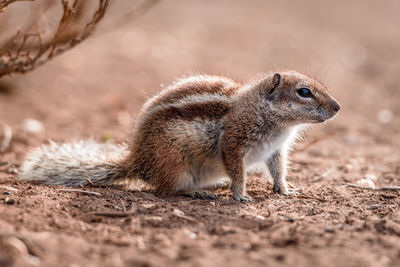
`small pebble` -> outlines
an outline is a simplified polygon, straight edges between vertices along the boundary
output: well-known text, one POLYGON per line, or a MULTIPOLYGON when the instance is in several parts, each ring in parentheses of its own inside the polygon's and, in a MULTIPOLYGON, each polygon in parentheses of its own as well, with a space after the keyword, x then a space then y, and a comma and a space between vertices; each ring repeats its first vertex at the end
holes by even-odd
POLYGON ((142 204, 143 208, 151 210, 156 208, 158 207, 154 204, 150 203, 146 203, 142 204))
POLYGON ((377 115, 378 121, 383 124, 387 124, 391 122, 393 118, 393 114, 391 110, 387 109, 382 109, 384 110, 379 111, 377 115))
POLYGON ((356 180, 356 184, 358 184, 358 185, 363 187, 368 188, 374 189, 375 187, 375 185, 373 181, 369 179, 361 179, 357 181, 356 180))
POLYGON ((158 216, 149 216, 145 217, 146 222, 155 226, 159 225, 163 220, 162 217, 158 216))
POLYGON ((15 204, 15 200, 13 198, 7 197, 6 196, 5 202, 6 204, 11 205, 15 204))
POLYGON ((258 219, 262 220, 262 221, 266 219, 264 217, 260 215, 259 215, 254 216, 258 219))
POLYGON ((185 216, 184 212, 180 210, 175 208, 174 210, 173 208, 173 214, 179 217, 185 216))
POLYGON ((44 131, 44 127, 43 125, 40 121, 32 119, 25 119, 22 123, 22 128, 28 132, 30 133, 37 134, 38 134, 44 131))
POLYGON ((192 239, 196 239, 197 235, 193 232, 185 228, 184 227, 183 232, 187 235, 192 239))
POLYGON ((12 174, 17 174, 18 173, 18 169, 14 167, 11 167, 7 169, 7 173, 12 174))

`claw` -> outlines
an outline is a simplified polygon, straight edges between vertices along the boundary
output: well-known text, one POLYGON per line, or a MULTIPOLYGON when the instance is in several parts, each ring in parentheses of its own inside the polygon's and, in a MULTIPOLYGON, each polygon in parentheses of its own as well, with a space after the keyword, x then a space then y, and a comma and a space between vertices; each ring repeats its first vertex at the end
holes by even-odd
POLYGON ((291 195, 295 195, 299 194, 299 189, 295 188, 294 187, 289 189, 278 184, 274 184, 273 190, 274 192, 284 196, 291 195))
POLYGON ((301 189, 295 188, 291 188, 290 190, 289 188, 287 194, 290 195, 296 195, 300 194, 299 190, 301 189))
POLYGON ((246 195, 242 195, 234 194, 233 196, 234 200, 238 201, 239 202, 252 202, 252 198, 251 197, 246 195))
POLYGON ((214 193, 206 191, 198 191, 194 192, 194 193, 192 197, 195 198, 193 199, 198 198, 204 200, 213 200, 217 198, 217 195, 214 193))

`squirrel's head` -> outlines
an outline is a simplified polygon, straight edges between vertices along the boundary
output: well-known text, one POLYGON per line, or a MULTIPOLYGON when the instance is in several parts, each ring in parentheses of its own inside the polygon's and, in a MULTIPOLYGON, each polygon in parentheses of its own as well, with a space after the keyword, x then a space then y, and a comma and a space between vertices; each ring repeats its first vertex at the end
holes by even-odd
POLYGON ((329 93, 324 85, 313 79, 305 75, 293 71, 287 72, 275 73, 266 77, 263 84, 263 93, 271 108, 283 117, 290 122, 299 123, 312 123, 323 122, 334 117, 340 109, 340 105, 329 93))

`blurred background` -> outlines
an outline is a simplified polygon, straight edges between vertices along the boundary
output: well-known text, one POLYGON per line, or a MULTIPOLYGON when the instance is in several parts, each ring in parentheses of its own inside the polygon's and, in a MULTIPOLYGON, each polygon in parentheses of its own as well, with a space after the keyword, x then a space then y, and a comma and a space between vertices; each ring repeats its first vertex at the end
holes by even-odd
MULTIPOLYGON (((156 1, 138 17, 133 16, 135 11, 144 1, 113 1, 91 37, 69 51, 28 73, 3 76, 0 81, 0 116, 5 123, 15 126, 28 117, 44 122, 49 137, 59 138, 83 137, 102 134, 95 129, 103 129, 118 134, 120 127, 111 123, 122 110, 134 115, 146 99, 161 90, 160 84, 167 85, 179 77, 200 73, 223 75, 244 82, 258 73, 291 69, 306 73, 324 82, 343 105, 337 123, 357 128, 360 122, 371 123, 380 128, 379 116, 398 126, 397 120, 400 82, 398 75, 400 71, 400 37, 398 33, 400 4, 397 0, 379 1, 368 0, 352 1, 256 1, 156 1)), ((17 30, 35 22, 29 32, 41 32, 44 37, 54 29, 62 12, 61 4, 54 0, 50 8, 44 8, 46 1, 14 2, 1 16, 2 39, 14 35, 17 30)), ((84 1, 90 16, 98 2, 94 1, 84 1)))
MULTIPOLYGON (((333 262, 355 266, 394 266, 399 263, 400 241, 398 193, 389 194, 367 191, 344 191, 341 186, 347 182, 355 182, 366 177, 378 185, 400 185, 400 0, 384 0, 321 1, 315 0, 291 1, 177 0, 141 1, 113 0, 91 35, 71 49, 24 74, 13 73, 0 77, 0 124, 7 125, 13 132, 12 141, 1 155, 0 181, 18 187, 15 168, 20 165, 28 150, 49 140, 66 141, 93 138, 98 141, 123 142, 128 135, 134 120, 143 103, 177 78, 200 73, 226 76, 243 83, 257 74, 270 71, 293 70, 305 73, 325 83, 332 94, 342 104, 342 109, 333 121, 313 126, 292 156, 292 169, 288 179, 296 185, 331 201, 311 203, 298 199, 280 199, 264 186, 259 190, 260 181, 250 185, 257 210, 248 208, 245 217, 240 217, 227 192, 219 211, 220 217, 209 216, 207 203, 196 203, 203 208, 184 208, 184 201, 152 199, 164 207, 163 216, 178 205, 186 213, 197 218, 200 223, 189 229, 206 240, 200 254, 195 248, 190 255, 202 262, 202 256, 218 260, 222 254, 234 264, 247 261, 254 263, 263 262, 249 253, 255 246, 244 247, 249 238, 256 241, 262 228, 266 237, 256 246, 292 256, 287 262, 300 266, 329 265, 333 262), (270 214, 280 216, 273 219, 274 228, 269 228, 250 216, 264 212, 268 207, 270 214), (213 236, 215 223, 211 218, 217 218, 231 227, 218 237, 213 236), (294 243, 302 246, 297 250, 285 250, 294 243), (301 219, 291 219, 289 227, 285 216, 295 216, 301 219), (385 228, 381 221, 386 219, 391 228, 385 228), (292 241, 293 233, 298 233, 299 239, 292 241), (304 261, 296 262, 301 253, 304 261), (277 244, 272 241, 276 233, 277 244)), ((53 205, 54 199, 68 208, 66 212, 54 213, 62 219, 73 210, 78 215, 82 207, 61 199, 59 194, 46 187, 29 189, 35 198, 44 192, 54 196, 49 205, 35 211, 38 215, 17 223, 34 231, 51 230, 83 235, 92 244, 103 244, 107 238, 98 240, 86 235, 86 229, 98 237, 107 230, 112 238, 126 237, 131 247, 116 245, 112 249, 130 258, 133 244, 139 248, 156 241, 151 230, 162 231, 167 241, 155 257, 168 258, 168 248, 174 249, 176 232, 188 223, 177 224, 174 218, 158 228, 157 222, 141 218, 150 230, 138 237, 136 231, 114 225, 115 221, 100 221, 99 226, 78 216, 68 220, 86 228, 80 230, 66 225, 50 227, 38 220, 53 205), (137 244, 129 240, 141 237, 137 244)), ((63 13, 61 1, 16 1, 0 13, 0 47, 16 49, 11 41, 18 31, 39 34, 45 43, 53 35, 63 13)), ((101 1, 81 1, 76 26, 65 29, 67 36, 79 36, 101 1)), ((140 199, 130 204, 143 213, 145 202, 152 197, 143 195, 118 191, 116 195, 128 194, 127 199, 140 199)), ((107 205, 119 205, 113 195, 107 199, 107 205)), ((11 216, 17 212, 18 207, 2 210, 11 216)), ((27 42, 27 46, 38 48, 34 37, 27 42)), ((7 217, 14 225, 16 215, 7 217)), ((7 65, 1 61, 0 72, 7 65)), ((154 254, 149 250, 146 257, 151 258, 154 254)), ((151 216, 158 210, 149 208, 151 216)), ((283 262, 278 254, 276 262, 283 262)), ((95 254, 102 250, 96 247, 95 254)))

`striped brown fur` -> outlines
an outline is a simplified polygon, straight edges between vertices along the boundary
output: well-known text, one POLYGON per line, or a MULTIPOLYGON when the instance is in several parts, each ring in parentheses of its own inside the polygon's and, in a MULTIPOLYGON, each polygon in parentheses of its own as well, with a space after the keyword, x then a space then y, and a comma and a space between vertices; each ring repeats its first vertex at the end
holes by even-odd
MULTIPOLYGON (((74 167, 80 175, 87 168, 87 176, 95 183, 112 183, 120 179, 141 179, 152 185, 156 193, 162 195, 174 194, 180 191, 201 189, 216 183, 220 178, 229 177, 232 182, 231 188, 236 201, 251 201, 250 197, 245 194, 246 172, 253 163, 263 162, 267 165, 274 180, 274 191, 284 195, 288 193, 286 182, 286 159, 290 145, 296 136, 299 125, 328 120, 336 114, 340 107, 322 84, 307 76, 292 71, 266 74, 243 85, 224 77, 201 75, 182 79, 173 84, 148 101, 142 108, 123 156, 106 159, 103 165, 100 159, 92 166, 83 159, 81 164, 66 166, 66 153, 57 155, 57 148, 36 150, 32 152, 23 168, 21 178, 29 180, 41 180, 48 184, 62 184, 78 186, 77 177, 71 178, 74 167), (305 97, 300 95, 301 88, 307 88, 313 97, 305 97), (97 166, 102 166, 104 173, 94 172, 97 166), (46 160, 46 165, 41 164, 34 159, 40 158, 46 160), (68 175, 62 176, 67 168, 68 175)), ((78 185, 85 184, 83 177, 78 185)))

